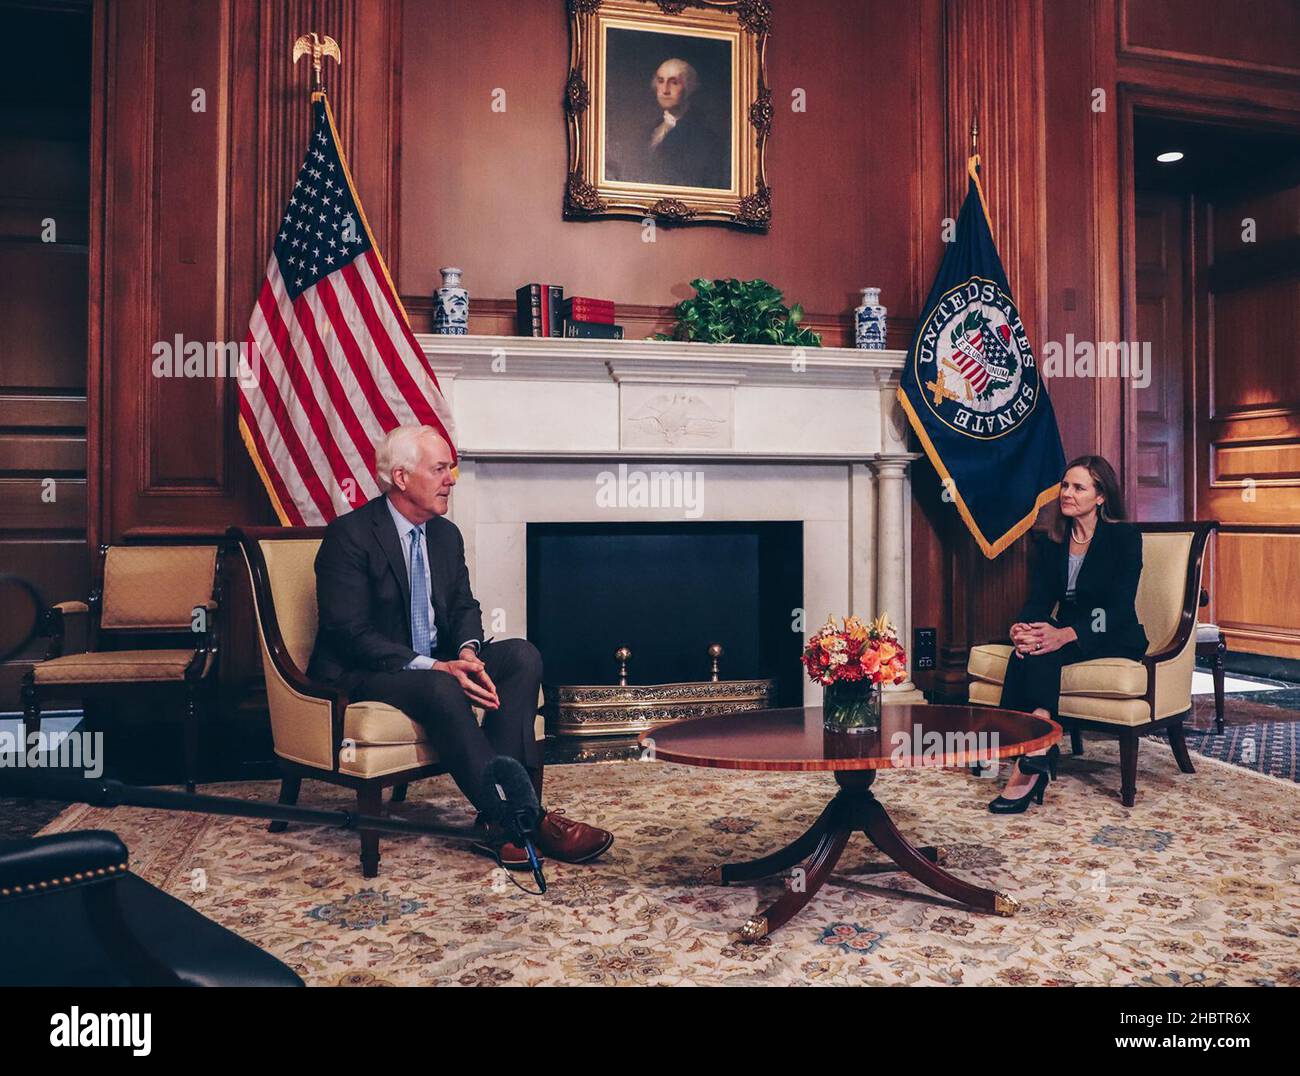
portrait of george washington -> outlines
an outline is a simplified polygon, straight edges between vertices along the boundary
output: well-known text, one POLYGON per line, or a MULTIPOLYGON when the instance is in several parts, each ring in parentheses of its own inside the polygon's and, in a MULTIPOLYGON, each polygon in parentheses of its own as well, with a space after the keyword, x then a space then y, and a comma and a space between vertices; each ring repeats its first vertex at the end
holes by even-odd
POLYGON ((604 178, 609 181, 727 190, 733 186, 732 136, 733 58, 729 42, 713 37, 609 27, 607 31, 605 75, 605 141, 604 178))

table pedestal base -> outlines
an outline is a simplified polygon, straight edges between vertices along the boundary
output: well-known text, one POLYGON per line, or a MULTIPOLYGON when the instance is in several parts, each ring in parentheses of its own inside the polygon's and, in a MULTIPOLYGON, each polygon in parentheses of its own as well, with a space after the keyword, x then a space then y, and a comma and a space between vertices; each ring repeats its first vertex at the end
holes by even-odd
POLYGON ((722 884, 758 880, 787 870, 803 862, 802 885, 792 885, 765 911, 748 919, 739 931, 740 941, 755 942, 782 926, 810 901, 833 871, 852 833, 861 832, 901 869, 932 889, 974 909, 1006 916, 1014 915, 1019 903, 1009 895, 965 882, 942 869, 943 849, 934 847, 915 848, 900 833, 870 789, 876 770, 837 771, 835 777, 841 788, 810 829, 785 848, 756 860, 718 867, 715 880, 722 884))

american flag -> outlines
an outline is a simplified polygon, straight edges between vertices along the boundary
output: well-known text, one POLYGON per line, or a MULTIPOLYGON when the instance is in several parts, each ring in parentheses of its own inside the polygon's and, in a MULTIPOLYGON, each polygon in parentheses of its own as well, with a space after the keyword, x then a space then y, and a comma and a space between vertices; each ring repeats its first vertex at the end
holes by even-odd
POLYGON ((417 342, 362 211, 324 93, 313 94, 313 128, 308 150, 279 227, 261 289, 250 319, 245 358, 241 360, 240 432, 280 519, 287 526, 321 525, 379 494, 374 475, 374 446, 386 432, 399 425, 423 424, 436 428, 454 448, 454 424, 435 376, 417 342))

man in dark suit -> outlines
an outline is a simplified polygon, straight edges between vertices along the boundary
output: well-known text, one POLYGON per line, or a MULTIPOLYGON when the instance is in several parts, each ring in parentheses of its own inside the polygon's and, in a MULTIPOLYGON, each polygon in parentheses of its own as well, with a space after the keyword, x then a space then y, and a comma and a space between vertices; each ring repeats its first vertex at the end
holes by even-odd
POLYGON ((643 181, 695 187, 726 188, 730 186, 730 156, 727 141, 715 128, 708 124, 700 110, 691 108, 691 100, 698 88, 699 79, 694 67, 684 60, 673 58, 661 63, 651 83, 661 112, 661 117, 650 132, 645 149, 644 175, 637 177, 643 181))
MULTIPOLYGON (((353 701, 378 700, 401 709, 424 728, 428 740, 464 794, 481 813, 491 805, 481 784, 484 767, 498 754, 514 758, 527 769, 541 798, 543 761, 535 735, 536 705, 543 672, 540 653, 527 639, 484 641, 480 606, 471 592, 461 533, 445 516, 455 481, 450 447, 432 427, 399 427, 376 448, 376 476, 383 494, 329 524, 316 559, 319 626, 308 675, 346 687, 353 701), (478 726, 471 705, 485 709, 484 725, 478 726)), ((545 810, 536 831, 540 851, 566 862, 586 862, 602 854, 613 842, 612 834, 545 810)), ((494 833, 489 851, 499 855, 504 865, 523 869, 529 865, 524 852, 494 833)))

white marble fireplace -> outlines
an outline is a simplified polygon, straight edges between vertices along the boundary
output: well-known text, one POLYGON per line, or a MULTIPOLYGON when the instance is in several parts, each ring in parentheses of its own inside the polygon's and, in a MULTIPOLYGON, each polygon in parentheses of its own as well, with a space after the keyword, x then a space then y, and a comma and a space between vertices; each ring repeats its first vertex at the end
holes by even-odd
MULTIPOLYGON (((801 521, 803 528, 803 598, 805 637, 832 615, 889 613, 907 646, 911 641, 910 496, 906 423, 894 396, 905 354, 847 349, 474 336, 421 336, 417 337, 452 405, 461 463, 449 515, 464 534, 468 564, 488 634, 506 637, 526 635, 526 529, 529 522, 801 521)), ((910 682, 888 692, 886 701, 922 701, 910 682)), ((818 704, 821 689, 807 684, 805 701, 818 704)))

